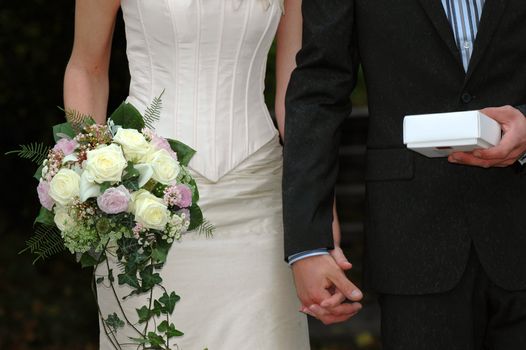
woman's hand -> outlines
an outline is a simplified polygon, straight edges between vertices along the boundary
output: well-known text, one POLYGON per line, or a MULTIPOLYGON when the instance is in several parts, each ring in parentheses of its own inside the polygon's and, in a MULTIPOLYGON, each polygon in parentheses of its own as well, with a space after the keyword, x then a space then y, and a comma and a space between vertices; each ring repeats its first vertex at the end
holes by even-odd
POLYGON ((352 265, 346 257, 343 252, 340 246, 341 240, 341 229, 339 220, 336 208, 336 201, 333 207, 333 220, 332 227, 333 233, 334 249, 330 251, 330 254, 336 262, 337 264, 342 270, 346 271, 351 269, 352 265))

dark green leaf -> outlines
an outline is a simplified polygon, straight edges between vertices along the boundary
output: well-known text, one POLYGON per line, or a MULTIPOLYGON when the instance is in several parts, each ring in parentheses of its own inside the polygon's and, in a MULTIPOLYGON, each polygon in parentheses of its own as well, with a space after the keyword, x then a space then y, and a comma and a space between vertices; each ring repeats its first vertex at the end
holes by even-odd
POLYGON ((195 204, 198 202, 199 198, 199 194, 198 187, 194 179, 192 177, 192 180, 187 184, 192 191, 192 203, 195 204))
POLYGON ((169 326, 169 325, 168 321, 164 320, 159 324, 157 328, 158 332, 163 333, 164 333, 168 330, 169 326))
POLYGON ((103 193, 108 189, 111 187, 112 187, 112 182, 107 181, 102 183, 101 182, 100 188, 100 192, 103 193))
POLYGON ((138 191, 140 188, 137 180, 127 180, 129 181, 125 181, 122 183, 124 187, 128 189, 129 190, 134 191, 138 191))
POLYGON ((54 226, 55 225, 54 220, 54 214, 49 210, 43 207, 41 207, 39 214, 35 220, 34 223, 39 223, 50 226, 54 226))
POLYGON ((128 260, 126 261, 125 270, 127 272, 131 272, 136 273, 139 268, 147 258, 137 251, 130 253, 127 258, 128 260))
POLYGON ((165 292, 159 299, 159 300, 163 305, 165 309, 165 313, 172 314, 174 310, 176 304, 180 299, 180 297, 173 292, 169 295, 165 292))
POLYGON ((195 150, 183 143, 176 140, 171 139, 167 139, 173 151, 177 153, 178 160, 181 165, 186 166, 188 165, 190 161, 193 157, 196 152, 195 150))
POLYGON ((160 316, 162 312, 163 308, 162 304, 157 300, 154 300, 154 308, 152 309, 152 313, 156 316, 160 316))
POLYGON ((130 339, 138 344, 146 344, 148 343, 148 339, 146 338, 139 338, 129 337, 129 339, 130 339))
POLYGON ((99 284, 103 282, 105 278, 103 277, 99 277, 96 279, 96 283, 99 284))
POLYGON ((139 323, 144 323, 148 321, 151 318, 152 314, 152 313, 148 307, 144 306, 143 305, 140 309, 136 309, 139 319, 139 323))
POLYGON ((40 165, 37 169, 34 175, 33 176, 35 179, 40 180, 42 176, 42 171, 44 166, 42 165, 40 165))
POLYGON ((113 270, 111 269, 109 269, 108 278, 111 283, 115 282, 114 281, 113 270))
MULTIPOLYGON (((161 198, 164 196, 164 192, 165 190, 168 186, 159 183, 155 183, 155 184, 153 187, 150 191, 152 194, 160 198, 161 198)), ((146 190, 146 185, 144 187, 146 190)), ((149 184, 148 182, 147 186, 149 184)))
POLYGON ((133 238, 128 238, 124 237, 120 239, 119 239, 117 243, 118 243, 118 247, 117 251, 118 259, 120 260, 125 257, 127 258, 132 255, 131 254, 135 252, 136 253, 140 248, 139 243, 138 245, 137 239, 133 238))
POLYGON ((159 241, 157 245, 152 251, 152 259, 157 263, 162 263, 166 262, 167 255, 170 248, 170 244, 166 243, 166 241, 159 241))
POLYGON ((140 288, 139 282, 137 276, 132 274, 124 273, 126 274, 119 274, 118 277, 118 281, 119 285, 122 285, 126 284, 134 288, 140 288))
POLYGON ((53 134, 55 142, 56 142, 61 139, 65 136, 72 138, 76 137, 76 133, 70 123, 66 122, 66 123, 59 124, 54 126, 53 129, 53 134))
POLYGON ((120 328, 124 327, 125 323, 124 321, 120 319, 116 313, 112 313, 114 314, 109 315, 107 319, 105 321, 106 325, 109 327, 114 331, 115 331, 119 328, 120 328))
POLYGON ((81 264, 82 268, 91 267, 95 266, 98 264, 98 260, 92 256, 91 256, 89 252, 85 252, 87 253, 83 253, 79 261, 81 264))
POLYGON ((127 181, 135 179, 138 179, 140 176, 140 174, 138 170, 136 169, 135 168, 132 162, 128 162, 128 164, 126 168, 124 169, 123 180, 123 181, 127 181))
POLYGON ((164 345, 164 339, 159 335, 154 332, 148 332, 147 336, 148 340, 149 343, 153 346, 160 346, 164 345))
POLYGON ((162 279, 158 273, 153 273, 153 267, 154 266, 150 265, 144 268, 140 273, 141 278, 142 282, 142 290, 144 291, 149 290, 155 286, 156 285, 161 283, 162 279))
POLYGON ((198 205, 194 203, 190 209, 190 221, 189 230, 193 230, 199 227, 203 222, 204 221, 202 212, 198 205))
POLYGON ((171 323, 166 332, 166 336, 169 338, 183 336, 184 334, 184 333, 176 329, 174 325, 172 324, 171 323))
POLYGON ((138 110, 134 106, 127 102, 123 102, 111 115, 110 118, 115 124, 127 129, 135 129, 141 131, 145 126, 143 118, 138 110))

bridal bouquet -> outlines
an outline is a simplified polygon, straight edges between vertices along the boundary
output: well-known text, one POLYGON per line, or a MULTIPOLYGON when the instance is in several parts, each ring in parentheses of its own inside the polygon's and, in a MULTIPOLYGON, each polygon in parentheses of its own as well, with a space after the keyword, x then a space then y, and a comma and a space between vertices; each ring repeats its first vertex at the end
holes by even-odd
POLYGON ((163 266, 172 243, 180 238, 186 231, 195 229, 210 235, 213 227, 204 221, 202 213, 197 203, 199 196, 196 183, 185 167, 195 152, 187 146, 177 141, 161 137, 153 131, 153 123, 160 115, 161 97, 157 97, 142 116, 131 104, 124 103, 109 117, 106 125, 97 125, 91 117, 66 111, 67 122, 53 127, 53 133, 56 144, 51 149, 42 144, 30 144, 12 152, 36 162, 39 166, 35 176, 39 182, 37 192, 42 207, 35 221, 35 234, 28 242, 28 250, 36 254, 38 260, 66 249, 75 254, 83 267, 95 267, 105 262, 107 275, 94 275, 94 283, 107 283, 114 291, 122 314, 102 315, 104 330, 116 349, 121 348, 115 333, 127 324, 138 334, 131 340, 144 349, 170 349, 170 339, 182 335, 168 319, 180 298, 173 292, 168 292, 162 285, 162 279, 156 271, 163 266), (115 279, 121 285, 128 285, 134 294, 150 293, 149 303, 136 311, 139 322, 132 322, 124 312, 114 286, 115 279), (107 260, 108 254, 117 258, 121 271, 115 276, 107 260), (157 299, 153 299, 153 291, 156 286, 164 293, 157 299), (156 318, 162 316, 163 321, 158 324, 156 318), (148 327, 151 320, 155 328, 148 327))

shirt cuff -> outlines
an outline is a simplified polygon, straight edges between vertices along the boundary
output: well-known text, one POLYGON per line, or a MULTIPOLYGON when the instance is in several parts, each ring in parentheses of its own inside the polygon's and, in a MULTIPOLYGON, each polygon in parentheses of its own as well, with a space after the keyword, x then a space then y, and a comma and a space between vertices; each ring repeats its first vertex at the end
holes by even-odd
POLYGON ((322 255, 329 255, 329 250, 325 248, 321 248, 319 249, 310 250, 294 254, 288 257, 288 263, 291 267, 293 263, 294 263, 300 260, 310 257, 322 255))

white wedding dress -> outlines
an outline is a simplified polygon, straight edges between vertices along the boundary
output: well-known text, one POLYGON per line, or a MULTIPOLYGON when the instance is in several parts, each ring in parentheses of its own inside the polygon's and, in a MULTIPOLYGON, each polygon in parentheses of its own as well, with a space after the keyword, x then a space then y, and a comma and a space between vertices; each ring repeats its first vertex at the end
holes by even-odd
MULTIPOLYGON (((161 274, 166 288, 182 297, 176 306, 172 322, 186 335, 175 340, 180 350, 309 350, 309 343, 306 317, 298 312, 299 306, 295 293, 291 271, 283 260, 283 242, 281 196, 282 150, 263 97, 266 58, 282 13, 282 0, 121 0, 125 22, 131 83, 128 101, 142 111, 163 91, 161 120, 155 125, 158 134, 185 142, 197 151, 190 168, 198 183, 201 195, 200 204, 206 217, 216 228, 212 239, 190 232, 173 246, 161 274)), ((102 314, 120 313, 111 290, 101 283, 97 290, 102 314)), ((133 321, 137 319, 135 309, 147 303, 146 295, 127 298, 123 306, 133 321)), ((130 343, 128 338, 137 336, 130 328, 118 331, 118 337, 122 343, 130 343)), ((102 331, 99 349, 108 350, 113 348, 102 331)), ((119 287, 118 292, 122 297, 130 292, 124 287, 119 287)), ((130 345, 122 349, 137 349, 130 345)))

